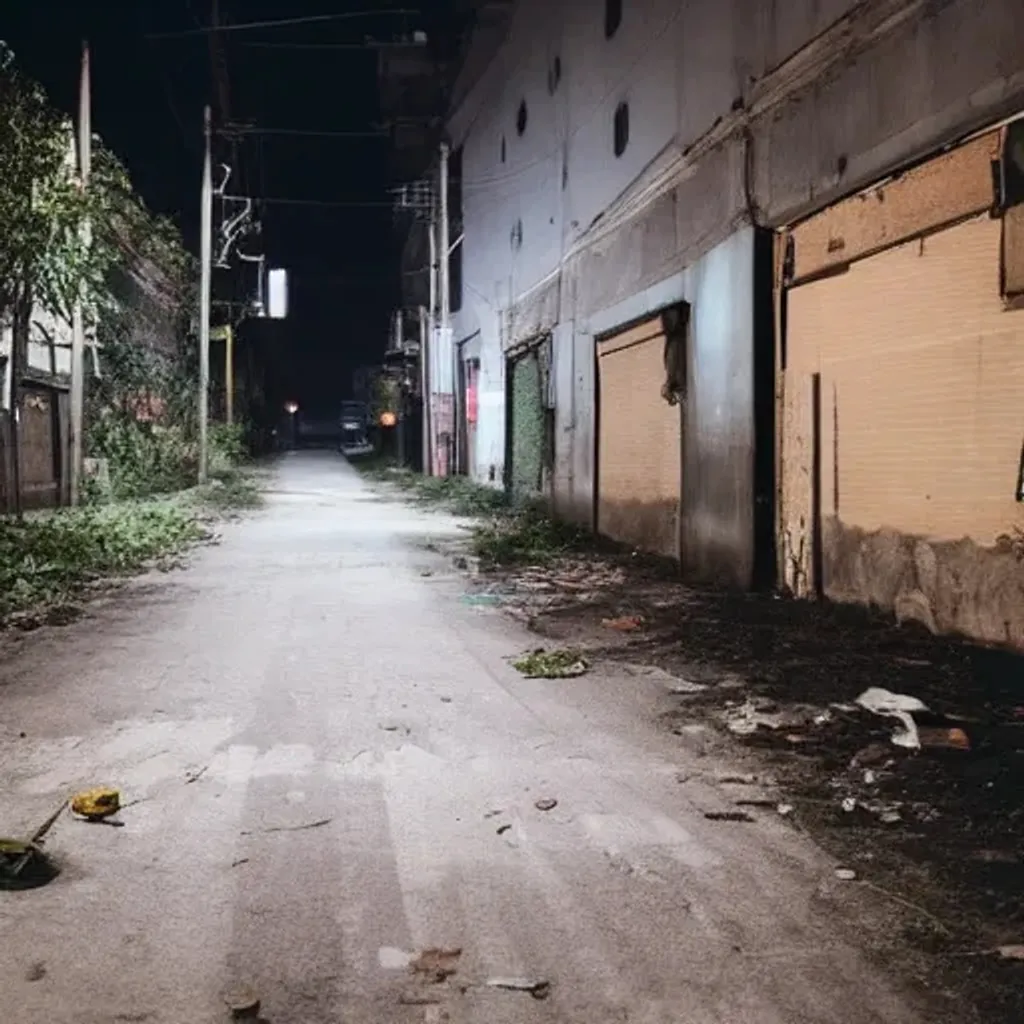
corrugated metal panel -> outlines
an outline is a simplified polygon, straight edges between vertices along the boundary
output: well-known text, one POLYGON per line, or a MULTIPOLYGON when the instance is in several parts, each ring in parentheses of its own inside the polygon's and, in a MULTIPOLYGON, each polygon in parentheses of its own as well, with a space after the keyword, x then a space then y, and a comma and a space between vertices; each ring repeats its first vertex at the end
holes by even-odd
POLYGON ((787 568, 809 549, 810 454, 816 429, 820 436, 822 514, 870 532, 884 527, 939 540, 971 539, 986 546, 1024 517, 1013 493, 1021 454, 1021 383, 1024 379, 1024 312, 1007 310, 1000 297, 1000 222, 982 216, 924 239, 915 240, 852 265, 847 273, 797 287, 789 293, 783 436, 783 543, 788 545, 787 568), (820 372, 822 404, 820 423, 810 422, 811 378, 820 372))
POLYGON ((545 445, 544 422, 545 388, 538 349, 534 348, 513 362, 511 380, 511 464, 509 474, 512 495, 519 497, 535 495, 541 492, 545 445))
POLYGON ((679 557, 679 518, 681 487, 681 414, 679 406, 669 406, 660 395, 665 376, 664 341, 660 316, 598 343, 599 368, 598 529, 603 535, 646 551, 675 558, 679 557))

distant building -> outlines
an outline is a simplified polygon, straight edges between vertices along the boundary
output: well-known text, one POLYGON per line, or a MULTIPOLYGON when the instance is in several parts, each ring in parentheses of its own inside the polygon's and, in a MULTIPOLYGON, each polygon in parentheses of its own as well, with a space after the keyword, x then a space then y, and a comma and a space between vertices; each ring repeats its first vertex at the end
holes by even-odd
MULTIPOLYGON (((450 97, 444 132, 451 149, 452 325, 461 381, 475 381, 473 403, 455 387, 457 418, 475 412, 471 476, 544 496, 558 513, 622 542, 678 559, 687 577, 741 588, 763 585, 883 606, 934 628, 1024 647, 1024 579, 1011 547, 1024 526, 1019 382, 1024 380, 1024 187, 1019 112, 1024 111, 1024 21, 1012 0, 953 0, 935 5, 893 0, 806 0, 753 6, 740 25, 736 6, 709 0, 611 0, 580 5, 523 0, 513 5, 483 5, 450 97)), ((404 274, 411 277, 428 251, 422 217, 409 226, 404 274)))

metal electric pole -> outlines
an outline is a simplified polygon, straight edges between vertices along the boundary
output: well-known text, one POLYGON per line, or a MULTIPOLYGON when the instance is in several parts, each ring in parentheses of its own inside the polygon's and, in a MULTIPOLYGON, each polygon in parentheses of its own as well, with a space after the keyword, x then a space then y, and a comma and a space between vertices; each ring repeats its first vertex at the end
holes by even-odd
POLYGON ((198 477, 200 485, 206 483, 208 476, 208 439, 211 291, 212 257, 212 210, 213 206, 211 109, 208 104, 204 110, 204 154, 201 196, 201 263, 199 329, 199 383, 198 406, 199 434, 199 458, 198 477))
MULTIPOLYGON (((72 506, 78 505, 81 499, 81 486, 83 471, 83 448, 85 388, 84 375, 85 325, 83 306, 83 297, 80 293, 75 296, 72 312, 71 378, 70 393, 70 431, 69 501, 72 506)), ((91 124, 90 53, 88 43, 83 41, 81 57, 78 128, 78 158, 79 184, 83 191, 88 190, 91 167, 91 124)), ((87 247, 91 244, 91 226, 86 218, 81 227, 83 245, 87 247)))

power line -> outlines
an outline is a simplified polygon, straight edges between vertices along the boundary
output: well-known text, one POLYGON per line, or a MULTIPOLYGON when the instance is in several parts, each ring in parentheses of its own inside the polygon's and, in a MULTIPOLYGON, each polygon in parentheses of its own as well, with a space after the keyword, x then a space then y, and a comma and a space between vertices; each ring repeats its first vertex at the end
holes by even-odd
POLYGON ((259 49, 281 51, 339 51, 389 49, 423 49, 426 45, 426 38, 422 40, 402 41, 388 41, 366 40, 362 42, 348 43, 295 43, 251 42, 238 44, 244 49, 259 49))
POLYGON ((419 11, 406 9, 385 9, 381 10, 359 11, 320 15, 313 15, 293 18, 211 26, 151 34, 146 37, 150 39, 167 39, 209 34, 211 32, 227 32, 244 31, 347 20, 388 16, 419 16, 419 11))
POLYGON ((388 133, 380 131, 366 131, 285 129, 266 128, 242 126, 229 126, 219 130, 217 134, 228 136, 273 136, 296 137, 351 138, 389 138, 388 133))
POLYGON ((329 200, 305 199, 282 197, 260 197, 257 202, 272 205, 283 205, 317 207, 360 208, 385 208, 390 209, 394 206, 391 201, 329 200))

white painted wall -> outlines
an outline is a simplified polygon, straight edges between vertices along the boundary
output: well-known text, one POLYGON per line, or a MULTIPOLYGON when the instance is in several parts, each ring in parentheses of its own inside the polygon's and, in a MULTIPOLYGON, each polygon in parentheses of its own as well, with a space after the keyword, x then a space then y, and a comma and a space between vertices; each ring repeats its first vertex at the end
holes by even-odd
MULTIPOLYGON (((64 319, 42 309, 37 309, 32 316, 28 356, 28 369, 45 374, 55 373, 69 378, 71 370, 71 356, 70 347, 72 335, 71 325, 64 319)), ((0 408, 11 409, 12 388, 11 357, 12 332, 10 324, 5 324, 0 327, 0 356, 7 356, 6 370, 0 383, 0 408)))

